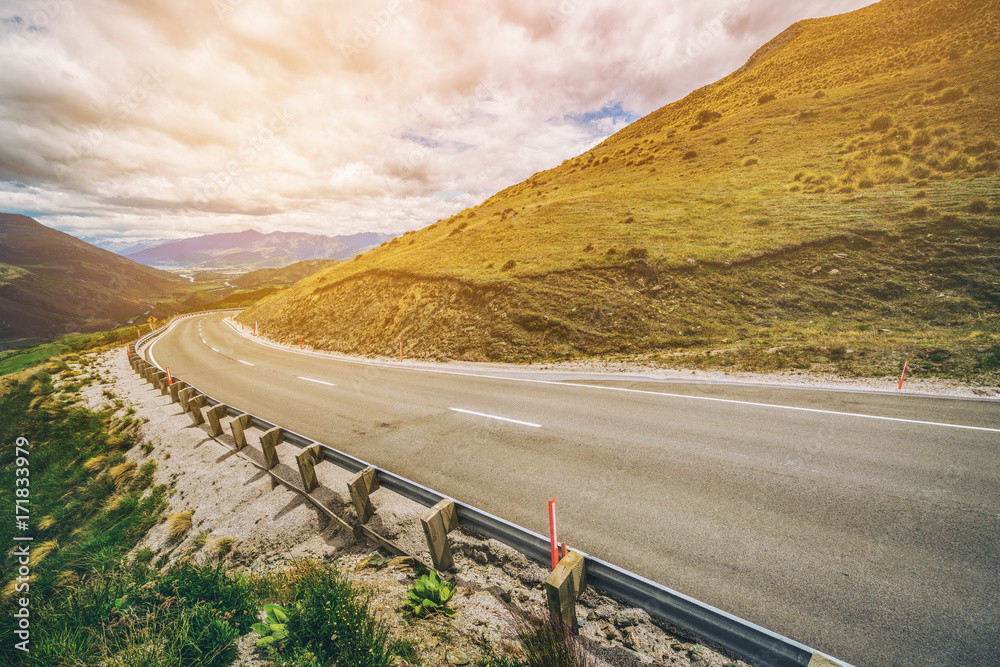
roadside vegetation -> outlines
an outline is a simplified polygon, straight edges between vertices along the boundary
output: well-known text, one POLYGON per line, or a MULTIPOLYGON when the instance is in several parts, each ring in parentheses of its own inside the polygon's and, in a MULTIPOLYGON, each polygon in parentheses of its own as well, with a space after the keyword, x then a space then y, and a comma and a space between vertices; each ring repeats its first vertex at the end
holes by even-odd
POLYGON ((408 357, 524 362, 596 356, 637 356, 665 365, 753 370, 801 369, 857 375, 897 375, 905 357, 917 360, 918 373, 995 383, 1000 304, 1000 121, 995 113, 1000 97, 1000 45, 990 37, 1000 28, 996 15, 981 3, 932 1, 902 10, 886 1, 853 13, 799 24, 766 45, 739 71, 641 119, 589 151, 496 194, 480 205, 409 233, 260 301, 245 314, 270 338, 349 353, 388 355, 402 343, 408 357))
MULTIPOLYGON (((137 326, 129 326, 111 330, 87 334, 70 334, 52 342, 42 342, 31 347, 0 352, 0 376, 33 367, 57 356, 71 354, 79 354, 86 351, 98 351, 136 341, 137 326)), ((143 333, 148 333, 149 329, 148 325, 143 325, 143 333)))
MULTIPOLYGON (((170 487, 153 483, 152 446, 143 446, 140 417, 106 389, 104 406, 94 411, 80 406, 79 393, 83 387, 105 382, 89 357, 72 354, 48 361, 44 366, 5 377, 0 384, 0 442, 4 443, 0 464, 5 482, 0 488, 0 540, 9 545, 30 544, 30 589, 16 590, 18 561, 8 553, 0 578, 0 615, 12 619, 20 597, 30 596, 30 653, 18 650, 12 622, 0 629, 0 663, 38 667, 71 667, 100 664, 109 667, 227 667, 238 657, 238 639, 251 633, 270 665, 293 667, 385 667, 391 664, 421 664, 413 640, 396 638, 372 608, 372 593, 357 585, 339 564, 301 560, 280 571, 243 573, 229 564, 233 541, 215 543, 201 563, 192 557, 206 542, 196 537, 183 553, 174 553, 192 527, 190 510, 166 515, 170 487), (15 515, 15 468, 27 466, 30 471, 28 527, 22 531, 15 515), (135 548, 147 531, 159 522, 167 522, 172 539, 164 552, 135 548), (27 463, 19 460, 13 444, 19 436, 29 441, 27 463), (14 542, 14 536, 32 536, 32 542, 14 542)), ((398 610, 418 624, 429 616, 446 619, 455 613, 447 604, 455 588, 422 569, 408 597, 399 599, 398 610), (419 614, 412 611, 412 601, 421 599, 419 614)), ((564 636, 538 625, 522 638, 522 656, 494 655, 485 645, 480 663, 505 667, 551 664, 544 655, 568 655, 564 636)))

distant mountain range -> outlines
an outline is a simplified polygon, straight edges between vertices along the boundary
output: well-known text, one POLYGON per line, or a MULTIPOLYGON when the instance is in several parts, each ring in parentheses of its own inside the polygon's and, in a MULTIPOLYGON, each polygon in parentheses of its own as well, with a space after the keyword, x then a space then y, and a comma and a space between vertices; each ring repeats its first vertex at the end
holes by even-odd
POLYGON ((271 268, 281 268, 303 260, 324 259, 346 259, 363 252, 391 239, 393 235, 369 232, 336 237, 292 232, 273 232, 265 234, 254 230, 205 235, 123 253, 130 259, 148 266, 211 269, 239 267, 249 270, 271 268))
POLYGON ((129 241, 118 241, 111 238, 88 236, 80 237, 80 239, 90 244, 123 256, 145 249, 154 247, 175 241, 177 239, 145 239, 129 241))
POLYGON ((5 347, 3 342, 21 338, 52 337, 69 332, 107 329, 124 323, 152 306, 149 300, 155 297, 172 296, 184 291, 181 280, 169 273, 144 266, 39 223, 24 215, 0 213, 0 348, 5 347))

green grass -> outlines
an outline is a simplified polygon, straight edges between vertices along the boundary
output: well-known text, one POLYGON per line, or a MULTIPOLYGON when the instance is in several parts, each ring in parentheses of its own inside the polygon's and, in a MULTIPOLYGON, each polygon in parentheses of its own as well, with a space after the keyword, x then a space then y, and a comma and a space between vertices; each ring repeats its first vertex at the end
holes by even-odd
MULTIPOLYGON (((85 623, 86 616, 77 617, 56 610, 66 596, 73 597, 80 583, 119 566, 122 557, 156 521, 165 505, 163 487, 151 488, 152 468, 144 465, 140 471, 125 461, 124 452, 133 446, 133 424, 113 417, 113 408, 96 412, 66 405, 55 392, 52 375, 43 371, 7 383, 0 400, 0 412, 6 416, 0 425, 0 442, 13 443, 18 436, 29 440, 30 498, 29 531, 16 531, 14 510, 15 468, 19 466, 13 445, 0 453, 0 467, 7 482, 0 490, 3 524, 0 528, 0 540, 11 545, 15 534, 34 537, 31 584, 33 649, 29 657, 15 651, 11 625, 5 626, 0 654, 12 665, 17 655, 22 664, 43 665, 75 664, 73 654, 91 644, 93 638, 79 626, 75 632, 64 631, 68 625, 85 623)), ((13 614, 11 570, 5 570, 0 613, 13 614)), ((78 599, 93 606, 97 589, 106 589, 113 584, 102 580, 78 599)))
POLYGON ((386 667, 393 659, 398 642, 392 638, 387 627, 375 618, 370 606, 370 597, 355 585, 335 566, 317 564, 310 561, 300 561, 284 577, 283 598, 275 600, 286 608, 289 618, 287 626, 290 636, 283 651, 298 660, 306 652, 314 655, 320 664, 355 665, 359 667, 386 667))
MULTIPOLYGON (((244 577, 221 568, 182 561, 163 574, 141 562, 129 564, 120 561, 111 567, 95 567, 76 585, 59 588, 43 597, 33 592, 31 653, 20 657, 20 664, 52 667, 88 664, 103 664, 123 667, 172 666, 224 667, 236 658, 235 639, 246 632, 255 619, 257 602, 252 584, 244 577)), ((7 646, 0 653, 12 661, 15 655, 7 646)))
MULTIPOLYGON (((65 336, 54 342, 42 343, 29 348, 9 350, 0 353, 0 375, 5 375, 33 367, 53 357, 65 354, 96 350, 134 342, 136 338, 136 327, 131 326, 112 330, 86 334, 72 334, 65 336)), ((148 334, 148 326, 143 331, 148 334)))

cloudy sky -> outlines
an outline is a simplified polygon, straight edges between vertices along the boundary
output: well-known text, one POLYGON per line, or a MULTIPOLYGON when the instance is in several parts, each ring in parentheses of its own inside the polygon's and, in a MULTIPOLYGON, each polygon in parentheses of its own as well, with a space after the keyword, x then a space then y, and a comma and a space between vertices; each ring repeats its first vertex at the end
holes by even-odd
POLYGON ((738 68, 753 51, 796 20, 847 12, 870 3, 866 0, 814 0, 790 3, 773 0, 191 0, 0 0, 0 211, 27 213, 44 223, 79 236, 175 238, 247 228, 337 234, 370 231, 398 232, 418 228, 479 202, 496 191, 580 153, 632 121, 738 68))

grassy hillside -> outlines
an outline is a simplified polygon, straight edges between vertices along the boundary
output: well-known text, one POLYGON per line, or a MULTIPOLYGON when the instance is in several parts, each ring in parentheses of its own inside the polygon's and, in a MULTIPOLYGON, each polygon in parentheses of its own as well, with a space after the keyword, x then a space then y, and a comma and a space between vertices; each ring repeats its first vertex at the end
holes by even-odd
POLYGON ((181 280, 168 273, 146 267, 41 224, 26 216, 0 213, 0 349, 32 343, 21 339, 41 338, 51 340, 65 333, 106 329, 123 323, 149 309, 153 300, 180 295, 184 290, 181 280))
POLYGON ((302 261, 283 268, 273 269, 263 269, 249 272, 231 281, 236 286, 243 289, 259 289, 265 287, 288 286, 321 270, 336 265, 340 261, 333 259, 315 259, 302 261))
POLYGON ((1000 191, 997 186, 1000 161, 1000 43, 1000 2, 885 0, 855 13, 798 23, 761 48, 742 69, 631 125, 587 153, 506 189, 475 208, 406 235, 267 298, 248 312, 268 337, 290 341, 303 334, 318 347, 373 354, 388 353, 402 338, 411 355, 513 360, 593 354, 641 354, 671 362, 749 367, 819 367, 866 374, 897 371, 897 357, 916 355, 918 370, 944 375, 992 377, 995 373, 1000 302, 1000 191))
MULTIPOLYGON (((0 376, 20 371, 37 365, 57 355, 73 352, 78 353, 84 351, 101 350, 113 347, 123 347, 127 343, 134 343, 137 337, 137 326, 130 326, 119 329, 88 334, 77 334, 64 336, 52 343, 41 343, 33 346, 0 352, 0 376)), ((147 334, 150 330, 146 325, 142 330, 147 334)))

